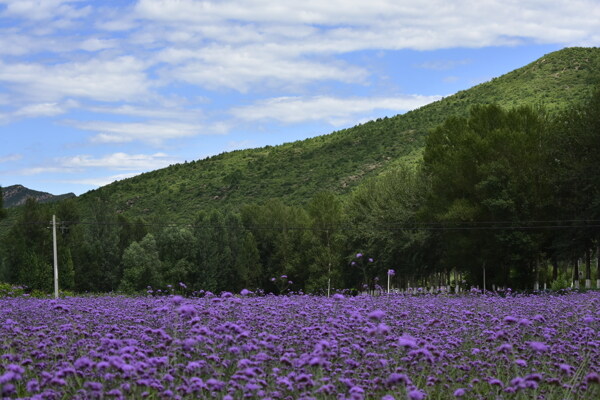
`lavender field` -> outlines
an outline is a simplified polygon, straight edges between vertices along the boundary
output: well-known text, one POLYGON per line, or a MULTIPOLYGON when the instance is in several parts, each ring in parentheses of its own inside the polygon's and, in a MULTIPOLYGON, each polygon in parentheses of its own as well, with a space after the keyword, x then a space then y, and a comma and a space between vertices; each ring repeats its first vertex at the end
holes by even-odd
POLYGON ((88 297, 53 300, 22 297, 0 299, 0 382, 3 398, 68 399, 107 398, 326 399, 442 399, 453 398, 498 399, 600 399, 600 292, 578 294, 498 297, 474 294, 457 297, 439 295, 405 296, 400 295, 344 297, 338 294, 331 298, 308 296, 236 296, 226 293, 219 297, 185 298, 177 296, 151 297, 88 297))

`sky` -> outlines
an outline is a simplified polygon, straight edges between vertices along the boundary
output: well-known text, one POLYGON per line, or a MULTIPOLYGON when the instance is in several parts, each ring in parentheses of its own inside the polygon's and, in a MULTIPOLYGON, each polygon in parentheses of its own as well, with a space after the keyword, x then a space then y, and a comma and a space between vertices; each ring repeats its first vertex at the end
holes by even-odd
POLYGON ((73 192, 77 194, 144 172, 233 150, 275 145, 325 134, 378 118, 401 114, 519 68, 551 52, 570 46, 600 47, 600 0, 372 0, 368 1, 346 0, 206 0, 0 0, 0 186, 18 184, 55 194, 73 192))

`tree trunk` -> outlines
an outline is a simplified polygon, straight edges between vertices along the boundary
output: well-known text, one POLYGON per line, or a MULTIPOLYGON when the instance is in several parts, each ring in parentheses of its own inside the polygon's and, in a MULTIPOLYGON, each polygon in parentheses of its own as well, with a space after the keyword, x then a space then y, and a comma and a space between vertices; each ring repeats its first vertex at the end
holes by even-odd
POLYGON ((573 281, 573 286, 575 289, 579 289, 579 259, 575 259, 574 262, 573 281))
POLYGON ((536 260, 536 262, 534 266, 535 270, 534 277, 534 291, 539 291, 539 276, 540 264, 539 255, 536 260))
POLYGON ((553 266, 552 275, 552 280, 553 282, 557 280, 558 278, 558 261, 556 257, 557 256, 552 256, 552 268, 553 266))
POLYGON ((596 261, 597 273, 597 277, 596 288, 599 289, 600 289, 600 242, 597 246, 596 251, 596 261))
POLYGON ((585 282, 585 288, 590 290, 591 286, 591 250, 588 246, 588 248, 586 248, 586 259, 585 282))

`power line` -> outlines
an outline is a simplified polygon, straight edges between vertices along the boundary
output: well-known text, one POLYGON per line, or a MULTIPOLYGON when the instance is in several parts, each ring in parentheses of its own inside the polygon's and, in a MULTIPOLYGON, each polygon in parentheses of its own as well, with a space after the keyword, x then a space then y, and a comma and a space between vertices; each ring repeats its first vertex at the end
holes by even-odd
MULTIPOLYGON (((374 229, 386 231, 453 231, 504 230, 532 230, 600 228, 600 220, 532 220, 528 221, 478 221, 456 222, 415 222, 407 224, 387 224, 369 225, 374 229)), ((291 225, 274 225, 270 224, 258 225, 225 225, 214 223, 161 223, 144 222, 140 223, 126 223, 115 221, 87 221, 59 221, 60 227, 67 228, 77 225, 97 226, 164 227, 182 227, 194 229, 224 229, 271 230, 277 231, 286 230, 327 231, 334 231, 355 229, 363 227, 365 223, 343 223, 313 226, 291 225)), ((29 222, 1 223, 0 227, 48 225, 48 221, 27 221, 29 222)))

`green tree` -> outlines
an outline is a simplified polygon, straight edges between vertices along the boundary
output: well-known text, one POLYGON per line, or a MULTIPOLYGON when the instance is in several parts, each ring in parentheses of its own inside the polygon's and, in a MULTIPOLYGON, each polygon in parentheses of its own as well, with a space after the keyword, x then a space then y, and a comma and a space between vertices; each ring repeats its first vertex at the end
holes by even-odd
POLYGON ((6 210, 4 209, 3 196, 3 190, 1 185, 0 187, 0 221, 6 217, 6 210))
POLYGON ((196 269, 193 273, 195 286, 215 292, 228 291, 238 291, 255 282, 258 264, 256 254, 256 247, 253 248, 253 238, 246 230, 239 215, 231 212, 225 213, 214 210, 199 214, 194 225, 194 233, 197 252, 196 257, 196 269))
POLYGON ((343 218, 342 204, 338 197, 331 192, 320 192, 307 204, 306 209, 309 217, 312 236, 310 245, 306 250, 310 256, 308 267, 309 274, 306 280, 306 290, 309 292, 326 291, 330 286, 339 288, 343 287, 342 274, 342 254, 345 242, 342 228, 343 218))
POLYGON ((59 288, 62 290, 73 290, 75 286, 74 265, 70 248, 66 247, 62 252, 60 259, 61 260, 58 267, 59 277, 59 288))
POLYGON ((580 106, 574 107, 558 116, 552 126, 552 150, 548 158, 548 164, 553 167, 552 181, 555 191, 554 196, 555 202, 554 215, 565 221, 571 221, 572 228, 561 230, 560 236, 554 240, 554 249, 559 257, 577 264, 575 260, 586 254, 585 278, 591 280, 590 249, 594 248, 600 239, 600 229, 584 221, 600 220, 600 173, 598 169, 600 162, 600 90, 596 90, 591 98, 580 106))
POLYGON ((196 250, 195 245, 195 239, 192 231, 185 227, 172 226, 162 230, 157 239, 157 244, 165 282, 174 285, 181 283, 191 284, 191 274, 194 267, 194 262, 196 250))
POLYGON ((35 199, 29 198, 23 206, 15 223, 9 232, 3 244, 5 256, 5 261, 8 274, 7 278, 12 283, 24 284, 36 289, 45 290, 52 287, 52 236, 49 227, 50 216, 46 210, 42 209, 35 199), (49 282, 43 281, 49 272, 49 282))
POLYGON ((156 288, 162 286, 163 282, 161 274, 161 263, 155 238, 152 234, 148 234, 139 242, 133 242, 125 251, 123 256, 124 274, 120 285, 120 289, 126 292, 138 292, 144 290, 149 286, 156 288))
POLYGON ((117 290, 120 280, 119 266, 121 259, 119 251, 119 238, 120 228, 107 197, 94 198, 87 212, 88 218, 85 223, 82 238, 83 245, 77 251, 77 261, 75 265, 76 287, 78 291, 102 292, 117 290))
POLYGON ((253 235, 256 241, 262 267, 262 286, 268 291, 278 291, 277 286, 271 282, 272 278, 278 278, 285 275, 294 282, 294 288, 304 289, 310 274, 308 266, 310 262, 309 250, 313 243, 312 238, 312 232, 310 228, 310 218, 304 208, 286 206, 279 200, 272 200, 262 205, 250 205, 243 208, 241 213, 244 225, 253 235))
POLYGON ((426 142, 423 169, 431 181, 431 189, 424 212, 428 218, 452 229, 441 235, 444 250, 443 259, 448 267, 460 266, 470 274, 472 283, 480 284, 485 270, 488 283, 495 282, 505 285, 510 284, 530 288, 534 280, 534 267, 541 251, 542 238, 539 232, 519 230, 513 228, 544 217, 550 191, 544 164, 548 143, 548 124, 544 113, 531 108, 521 107, 507 111, 495 105, 473 107, 468 118, 451 118, 431 133, 426 142))
MULTIPOLYGON (((401 166, 375 179, 371 179, 354 191, 347 204, 346 211, 348 223, 351 228, 346 233, 350 247, 346 254, 354 254, 358 251, 376 259, 375 263, 364 265, 370 269, 368 279, 387 279, 387 269, 394 269, 401 284, 405 285, 426 277, 434 271, 436 246, 432 236, 427 230, 419 230, 419 211, 423 204, 429 188, 427 178, 410 166, 401 166)), ((346 275, 350 285, 357 287, 364 279, 355 266, 347 269, 346 275)))

